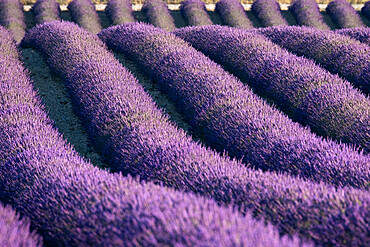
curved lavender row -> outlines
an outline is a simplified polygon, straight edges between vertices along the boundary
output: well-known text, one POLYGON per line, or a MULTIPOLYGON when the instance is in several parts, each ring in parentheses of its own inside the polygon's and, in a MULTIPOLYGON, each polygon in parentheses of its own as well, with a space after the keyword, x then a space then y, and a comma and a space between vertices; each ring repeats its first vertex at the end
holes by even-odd
POLYGON ((279 3, 274 0, 255 0, 252 5, 251 9, 256 16, 262 24, 262 25, 266 27, 271 26, 284 25, 288 25, 288 23, 282 15, 279 3))
POLYGON ((107 4, 105 11, 110 19, 111 25, 118 25, 131 22, 135 22, 137 20, 135 20, 132 8, 131 0, 110 0, 107 4))
POLYGON ((291 3, 289 9, 293 14, 298 24, 302 26, 307 26, 312 27, 323 30, 330 30, 330 27, 326 24, 318 6, 318 3, 314 0, 296 0, 291 3))
POLYGON ((259 29, 258 31, 277 44, 300 56, 304 56, 313 59, 329 71, 335 74, 337 73, 351 82, 358 88, 369 95, 370 91, 370 48, 369 46, 349 37, 332 32, 327 32, 307 27, 281 26, 283 27, 275 27, 259 29))
POLYGON ((340 141, 357 145, 363 148, 366 152, 370 152, 370 99, 356 89, 348 82, 318 66, 312 61, 292 54, 273 43, 263 36, 252 32, 226 27, 217 26, 198 29, 189 28, 175 33, 189 42, 196 48, 224 66, 229 70, 255 89, 261 95, 272 100, 286 113, 296 121, 309 126, 317 133, 324 136, 329 136, 340 141))
POLYGON ((20 1, 16 0, 0 0, 0 25, 6 28, 11 32, 14 37, 15 40, 19 43, 22 39, 26 31, 25 17, 23 11, 23 5, 20 1))
POLYGON ((370 19, 370 1, 369 1, 365 3, 361 10, 361 13, 365 16, 370 19))
POLYGON ((173 18, 170 13, 166 3, 162 0, 146 0, 144 4, 143 5, 142 10, 145 14, 148 20, 151 24, 155 26, 163 29, 169 31, 176 29, 175 23, 173 18))
POLYGON ((102 29, 101 22, 100 24, 100 19, 96 11, 94 4, 92 4, 91 0, 74 0, 68 4, 68 10, 70 11, 72 20, 80 26, 92 33, 95 34, 99 33, 102 29))
POLYGON ((42 247, 42 238, 34 232, 30 232, 30 224, 29 220, 24 218, 20 219, 19 215, 9 206, 3 206, 0 202, 0 246, 5 247, 21 247, 25 246, 32 247, 42 247))
POLYGON ((339 29, 335 30, 335 34, 336 33, 348 36, 368 45, 370 45, 370 28, 368 27, 356 27, 358 28, 343 29, 339 29))
MULTIPOLYGON (((250 246, 260 245, 265 246, 298 246, 298 238, 293 242, 286 238, 281 238, 275 229, 251 218, 249 214, 244 217, 236 213, 233 209, 220 207, 213 201, 190 194, 179 192, 149 183, 144 184, 130 178, 125 178, 120 174, 112 174, 93 166, 79 157, 72 147, 67 144, 53 127, 42 106, 21 63, 12 55, 8 57, 6 53, 1 55, 0 65, 0 74, 3 80, 0 86, 0 199, 12 205, 19 213, 29 216, 35 228, 42 234, 47 245, 52 246, 60 245, 69 246, 187 246, 235 246, 235 244, 250 246), (267 235, 265 239, 260 239, 261 235, 267 235)), ((40 30, 44 41, 62 37, 57 27, 63 25, 57 22, 48 26, 38 26, 25 37, 25 42, 30 41, 40 30), (47 27, 55 30, 58 35, 52 36, 46 32, 47 27)), ((75 36, 74 29, 81 29, 72 23, 73 28, 63 33, 75 41, 87 38, 90 45, 86 46, 92 49, 102 46, 94 36, 89 36, 86 31, 79 31, 86 36, 75 36)), ((10 50, 16 49, 12 46, 1 34, 0 46, 10 50)), ((131 80, 133 76, 127 75, 127 81, 131 80)), ((65 24, 67 30, 70 24, 65 24)))
POLYGON ((37 0, 37 2, 33 5, 32 10, 34 14, 36 22, 36 24, 42 24, 48 22, 61 20, 61 12, 59 4, 54 0, 37 0))
POLYGON ((360 17, 352 6, 348 1, 344 0, 332 0, 328 5, 326 9, 326 11, 331 17, 334 21, 341 29, 348 28, 361 27, 365 27, 365 26, 360 17))
POLYGON ((210 18, 207 12, 204 1, 198 0, 186 0, 181 3, 181 5, 180 10, 183 17, 186 21, 188 26, 189 26, 212 25, 213 23, 210 18))
POLYGON ((234 27, 247 28, 253 28, 253 24, 252 23, 248 18, 244 9, 244 8, 238 0, 220 0, 220 1, 216 3, 215 11, 219 14, 224 24, 230 26, 234 27))

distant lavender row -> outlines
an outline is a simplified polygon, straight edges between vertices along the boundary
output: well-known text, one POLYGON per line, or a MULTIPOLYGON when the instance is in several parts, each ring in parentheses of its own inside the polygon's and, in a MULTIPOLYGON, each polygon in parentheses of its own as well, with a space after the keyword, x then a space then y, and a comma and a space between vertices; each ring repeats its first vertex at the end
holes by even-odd
POLYGON ((262 24, 262 25, 266 27, 271 26, 284 25, 288 25, 288 23, 282 15, 279 3, 274 0, 255 0, 252 5, 251 9, 256 16, 262 24))
POLYGON ((15 40, 19 43, 22 39, 26 31, 25 17, 23 11, 23 7, 22 3, 18 0, 0 0, 0 25, 6 28, 11 32, 14 37, 15 40))
POLYGON ((220 1, 216 3, 215 11, 218 13, 224 24, 230 26, 234 27, 247 28, 253 28, 253 24, 252 23, 248 18, 244 9, 240 2, 237 0, 220 0, 220 1))
POLYGON ((261 29, 259 31, 275 43, 298 55, 307 57, 315 60, 332 73, 337 73, 351 82, 358 88, 369 95, 370 91, 370 47, 367 45, 343 35, 338 34, 334 32, 326 32, 312 28, 288 26, 289 27, 277 27, 261 29))
POLYGON ((369 1, 367 2, 366 2, 361 10, 361 13, 365 16, 370 19, 370 1, 369 1))
POLYGON ((142 10, 145 14, 147 18, 147 19, 151 24, 155 26, 163 29, 169 31, 176 29, 176 28, 173 17, 171 15, 166 3, 162 0, 146 0, 142 8, 142 10))
POLYGON ((370 45, 370 28, 368 27, 356 27, 358 28, 341 29, 335 30, 335 32, 340 34, 345 35, 358 40, 363 43, 370 45))
POLYGON ((207 12, 204 2, 200 0, 186 0, 182 2, 180 9, 181 13, 183 17, 186 21, 188 26, 189 26, 212 25, 213 23, 210 18, 207 12))
MULTIPOLYGON (((208 183, 208 189, 200 193, 209 194, 222 202, 231 202, 237 205, 238 209, 243 212, 251 208, 255 216, 262 217, 278 226, 281 232, 291 234, 298 233, 303 237, 314 239, 318 245, 352 245, 364 243, 364 237, 370 232, 366 229, 364 220, 370 212, 367 208, 369 201, 369 194, 350 188, 336 190, 330 186, 322 184, 316 184, 280 174, 242 169, 236 166, 229 168, 222 178, 218 178, 216 184, 205 182, 209 175, 197 183, 199 188, 208 183), (346 222, 346 218, 351 219, 352 223, 346 222), (225 191, 219 195, 218 191, 225 191), (357 210, 358 206, 364 208, 357 210), (367 230, 358 230, 362 228, 367 230)), ((107 29, 98 35, 114 50, 122 51, 139 62, 147 72, 151 73, 163 91, 170 91, 169 95, 172 99, 176 98, 178 104, 190 111, 198 111, 207 116, 207 112, 199 108, 199 104, 204 104, 204 108, 212 107, 215 114, 208 115, 210 119, 217 119, 209 124, 211 125, 223 116, 226 122, 233 122, 221 129, 227 130, 231 126, 235 128, 233 118, 227 109, 224 114, 215 111, 217 107, 221 108, 224 104, 217 99, 230 96, 229 101, 233 100, 232 94, 242 95, 239 106, 244 107, 246 104, 259 107, 262 101, 245 94, 245 87, 233 77, 223 71, 220 67, 176 37, 163 31, 144 24, 131 24, 124 25, 107 29), (183 97, 196 97, 194 107, 189 109, 187 102, 181 101, 183 97), (215 94, 214 105, 210 104, 209 98, 215 94), (249 97, 249 100, 242 100, 249 97)), ((260 115, 253 116, 254 112, 252 108, 250 115, 254 122, 258 122, 260 115)), ((195 176, 187 176, 193 180, 195 176)), ((231 105, 226 103, 227 107, 231 105)))
POLYGON ((36 24, 42 24, 47 22, 56 21, 60 21, 61 19, 61 12, 59 4, 54 0, 37 0, 37 2, 33 5, 32 9, 36 22, 36 24))
POLYGON ((345 0, 332 0, 328 5, 326 9, 326 12, 330 15, 333 20, 341 29, 345 28, 364 27, 366 27, 365 26, 360 17, 352 6, 351 3, 345 0))
POLYGON ((326 30, 330 30, 330 27, 326 24, 318 6, 317 2, 314 0, 296 0, 291 3, 289 9, 293 14, 298 24, 302 26, 306 26, 313 27, 319 29, 326 30))
POLYGON ((30 231, 30 224, 29 220, 25 218, 21 219, 17 213, 9 206, 3 206, 0 202, 0 246, 7 247, 25 247, 23 246, 32 247, 42 247, 42 238, 35 233, 30 231))
POLYGON ((74 0, 68 4, 68 9, 70 12, 72 20, 80 26, 84 28, 90 32, 94 34, 96 34, 102 30, 102 25, 101 27, 100 19, 96 11, 95 6, 96 5, 92 4, 91 0, 74 0))
POLYGON ((131 0, 110 0, 107 4, 105 11, 110 20, 112 26, 113 25, 118 25, 122 24, 136 21, 134 17, 132 7, 131 0))

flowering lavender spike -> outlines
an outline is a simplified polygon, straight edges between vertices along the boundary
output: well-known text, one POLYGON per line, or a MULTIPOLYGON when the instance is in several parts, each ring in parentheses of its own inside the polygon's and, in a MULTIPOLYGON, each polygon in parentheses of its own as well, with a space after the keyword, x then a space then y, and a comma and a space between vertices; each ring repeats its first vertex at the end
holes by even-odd
POLYGON ((102 25, 101 27, 100 19, 96 11, 94 4, 92 4, 91 0, 74 0, 68 4, 68 10, 70 11, 72 20, 85 29, 94 34, 96 34, 102 30, 102 25))
POLYGON ((180 10, 183 17, 186 21, 189 26, 211 25, 213 24, 207 12, 204 1, 198 0, 186 0, 181 3, 181 5, 180 10))
POLYGON ((215 10, 220 16, 224 24, 230 26, 234 27, 247 28, 253 28, 253 24, 252 23, 248 18, 245 12, 244 8, 238 0, 220 0, 220 1, 216 3, 216 7, 215 10))
POLYGON ((336 33, 348 36, 368 45, 370 45, 370 28, 368 27, 356 27, 358 28, 341 29, 335 30, 335 34, 336 33))
POLYGON ((110 0, 107 4, 105 11, 107 14, 111 22, 111 25, 119 25, 125 23, 134 22, 136 21, 134 17, 132 7, 131 0, 110 0))
POLYGON ((266 27, 271 26, 284 25, 288 25, 287 21, 286 21, 282 15, 279 3, 274 0, 255 0, 252 5, 251 9, 256 16, 262 24, 262 25, 266 27))
POLYGON ((60 21, 61 19, 61 12, 59 4, 54 0, 37 0, 37 1, 33 6, 31 10, 32 10, 35 17, 36 23, 37 24, 42 24, 47 22, 56 21, 60 21))
POLYGON ((146 0, 144 4, 143 5, 142 10, 145 14, 148 20, 151 24, 155 26, 163 29, 169 31, 176 29, 175 23, 173 18, 170 13, 166 3, 162 0, 146 0))
POLYGON ((364 5, 361 10, 361 13, 365 16, 370 19, 370 1, 367 1, 364 5))
POLYGON ((14 37, 15 40, 19 43, 22 39, 25 33, 26 28, 25 19, 23 11, 23 4, 18 0, 0 0, 0 25, 6 28, 11 32, 14 37))
POLYGON ((333 20, 341 29, 348 28, 361 27, 365 27, 365 26, 360 17, 352 6, 351 3, 345 0, 332 0, 328 5, 326 9, 327 13, 329 13, 329 14, 333 20))
POLYGON ((330 30, 330 27, 326 24, 318 6, 318 3, 314 0, 296 0, 292 2, 289 8, 289 9, 293 14, 298 24, 302 26, 307 26, 312 27, 323 30, 330 30))

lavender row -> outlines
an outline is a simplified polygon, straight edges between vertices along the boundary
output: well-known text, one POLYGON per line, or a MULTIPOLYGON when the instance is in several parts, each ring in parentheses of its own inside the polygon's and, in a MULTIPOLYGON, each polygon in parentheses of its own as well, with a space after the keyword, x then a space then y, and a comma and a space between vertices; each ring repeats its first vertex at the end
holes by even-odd
MULTIPOLYGON (((277 231, 261 222, 254 221, 250 216, 242 217, 230 208, 220 208, 215 202, 192 195, 174 191, 149 183, 141 183, 129 177, 124 177, 120 174, 112 174, 94 167, 77 155, 73 148, 64 141, 59 133, 54 129, 41 104, 21 63, 12 54, 16 54, 15 46, 10 43, 6 33, 1 30, 0 47, 5 48, 1 53, 0 75, 3 79, 0 90, 0 200, 12 205, 20 214, 28 216, 37 230, 44 238, 45 244, 51 246, 155 246, 162 245, 171 246, 175 245, 188 246, 232 246, 236 244, 248 246, 260 245, 285 246, 296 246, 298 239, 293 242, 286 238, 280 239, 277 231), (266 239, 261 239, 259 236, 267 234, 266 239)), ((80 31, 76 37, 72 29, 79 30, 76 25, 58 22, 52 22, 35 28, 26 36, 24 42, 30 41, 37 31, 42 32, 42 37, 47 40, 63 36, 72 37, 73 41, 89 39, 93 47, 96 42, 100 44, 95 36, 89 36, 86 31, 80 31), (46 31, 54 29, 54 33, 46 31)))
POLYGON ((21 247, 25 246, 32 247, 42 247, 42 238, 35 233, 30 231, 30 223, 28 219, 24 218, 20 219, 19 215, 9 206, 3 206, 0 202, 0 246, 7 247, 21 247))
POLYGON ((212 25, 213 23, 210 18, 207 12, 204 1, 198 0, 186 0, 181 3, 181 5, 180 10, 183 17, 186 21, 188 26, 189 26, 212 25))
POLYGON ((291 3, 289 9, 293 14, 298 24, 302 26, 307 26, 312 27, 323 30, 330 30, 330 27, 326 24, 318 6, 318 3, 314 0, 296 0, 291 3))
POLYGON ((274 0, 255 0, 252 5, 251 9, 252 11, 256 16, 262 24, 262 25, 266 27, 271 26, 284 25, 288 25, 287 21, 286 21, 282 15, 279 3, 274 0))
POLYGON ((369 1, 365 3, 361 10, 361 13, 365 16, 370 19, 370 1, 369 1))
POLYGON ((304 56, 313 59, 332 73, 338 74, 354 84, 354 86, 360 89, 364 92, 368 94, 370 93, 370 76, 369 72, 370 66, 370 48, 369 46, 351 38, 332 32, 326 32, 312 28, 288 26, 290 27, 275 27, 262 29, 258 31, 275 43, 300 56, 304 56))
POLYGON ((59 4, 54 0, 37 0, 37 2, 33 5, 32 10, 33 13, 36 21, 36 24, 42 24, 47 22, 56 21, 60 21, 61 19, 61 12, 59 4))
POLYGON ((169 31, 176 29, 176 28, 173 17, 171 15, 166 3, 162 0, 146 0, 142 8, 142 10, 145 14, 147 18, 147 19, 151 24, 155 26, 163 29, 169 31))
POLYGON ((247 28, 252 28, 253 26, 252 22, 249 20, 244 9, 244 8, 238 0, 220 0, 220 1, 216 3, 215 11, 218 13, 224 24, 230 26, 234 27, 247 28))
POLYGON ((80 26, 84 28, 90 32, 94 34, 96 34, 102 30, 102 25, 101 27, 100 19, 96 11, 95 6, 96 5, 92 4, 91 0, 74 0, 68 4, 68 9, 70 12, 72 20, 80 26))
POLYGON ((326 12, 330 15, 333 20, 341 29, 348 28, 361 27, 365 27, 365 26, 360 17, 352 6, 351 3, 345 0, 332 0, 328 5, 326 9, 326 12))
POLYGON ((18 0, 0 0, 0 25, 6 28, 11 32, 14 37, 15 40, 19 43, 22 39, 26 31, 25 17, 23 11, 23 4, 18 0))
POLYGON ((370 45, 370 28, 366 27, 356 27, 358 28, 341 29, 335 30, 336 33, 348 36, 368 45, 370 45))
POLYGON ((107 4, 105 11, 110 19, 111 25, 118 25, 131 22, 135 22, 137 20, 135 20, 132 8, 131 0, 110 0, 107 4))
MULTIPOLYGON (((367 224, 363 221, 369 213, 365 206, 365 211, 353 210, 358 203, 360 207, 368 204, 368 193, 349 188, 337 190, 330 186, 322 184, 317 184, 281 174, 241 169, 237 166, 227 168, 229 172, 224 172, 224 176, 217 179, 217 185, 208 186, 205 195, 210 194, 219 201, 236 204, 238 209, 243 212, 251 209, 256 217, 262 217, 278 226, 281 233, 287 233, 292 234, 299 233, 302 237, 314 239, 317 244, 333 244, 342 245, 361 244, 368 231, 357 230, 367 224), (345 224, 348 212, 351 216, 352 223, 345 224), (339 221, 341 227, 336 226, 339 221), (351 229, 347 234, 346 229, 351 229)), ((170 91, 169 97, 176 99, 181 108, 186 107, 184 111, 199 112, 199 121, 205 122, 210 121, 209 125, 215 124, 226 131, 231 127, 236 128, 234 115, 227 108, 232 106, 228 103, 234 99, 231 95, 241 95, 237 106, 254 105, 259 106, 264 103, 255 96, 247 95, 245 87, 233 77, 225 72, 217 65, 179 39, 166 32, 144 24, 131 24, 124 25, 107 29, 98 35, 114 50, 122 51, 139 62, 147 72, 151 73, 163 91, 170 91), (182 100, 184 94, 187 98, 196 97, 195 102, 199 102, 189 107, 189 103, 182 100), (217 119, 224 118, 226 123, 231 122, 230 124, 217 123, 217 119), (204 109, 199 108, 199 104, 203 104, 204 109), (217 99, 224 98, 224 103, 217 99), (215 108, 221 108, 227 106, 219 111, 215 108), (225 100, 225 95, 231 97, 225 100), (202 115, 210 119, 205 120, 202 115), (213 99, 208 99, 215 94, 213 99), (205 111, 210 108, 209 112, 205 111), (219 113, 224 110, 223 114, 219 113)), ((262 115, 251 109, 250 117, 256 122, 262 115)), ((196 187, 201 188, 203 183, 207 183, 204 178, 196 187)), ((265 107, 272 110, 264 114, 277 113, 272 108, 265 107)), ((234 113, 238 107, 234 107, 234 113)), ((193 176, 187 176, 193 180, 193 176)))

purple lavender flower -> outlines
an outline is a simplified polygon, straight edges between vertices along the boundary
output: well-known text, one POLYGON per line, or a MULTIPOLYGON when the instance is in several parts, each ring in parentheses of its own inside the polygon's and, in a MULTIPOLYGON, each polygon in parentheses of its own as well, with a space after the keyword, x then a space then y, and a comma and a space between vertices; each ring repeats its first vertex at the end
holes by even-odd
POLYGON ((100 19, 96 11, 94 4, 92 4, 91 0, 74 0, 68 4, 68 10, 70 11, 72 20, 85 29, 94 34, 96 34, 102 30, 102 25, 101 27, 100 19))
POLYGON ((332 0, 328 5, 326 9, 326 10, 329 14, 333 20, 341 29, 348 28, 361 27, 365 27, 365 26, 360 17, 352 6, 348 1, 344 0, 332 0))
POLYGON ((291 3, 289 9, 293 14, 298 24, 302 26, 307 26, 312 27, 323 30, 330 30, 330 27, 326 24, 318 6, 317 2, 314 0, 296 0, 291 3))
POLYGON ((37 0, 37 2, 33 5, 32 10, 34 14, 36 22, 36 24, 42 24, 48 22, 61 20, 61 12, 59 4, 54 0, 37 0))
POLYGON ((26 28, 25 19, 23 11, 23 5, 20 1, 16 0, 0 0, 0 25, 6 28, 11 32, 14 37, 15 40, 19 43, 22 39, 25 33, 26 28))
POLYGON ((370 3, 369 1, 365 3, 361 10, 361 13, 365 16, 370 19, 370 3))
POLYGON ((368 27, 356 27, 358 28, 341 29, 335 30, 335 34, 336 33, 348 36, 368 45, 370 45, 370 28, 368 27))
POLYGON ((132 7, 131 0, 110 0, 107 4, 105 11, 107 14, 110 20, 112 25, 119 25, 125 23, 133 22, 136 21, 134 17, 132 7))
POLYGON ((220 1, 216 3, 216 7, 215 10, 220 16, 224 24, 230 26, 234 27, 247 28, 252 28, 253 26, 252 22, 249 20, 245 12, 244 8, 238 0, 220 0, 220 1))
POLYGON ((144 4, 143 5, 142 10, 145 14, 148 20, 151 24, 155 26, 163 29, 169 31, 176 29, 175 23, 173 18, 170 13, 166 3, 162 0, 146 0, 144 4))
POLYGON ((270 26, 284 25, 288 25, 287 21, 286 21, 282 15, 279 3, 274 0, 255 0, 252 5, 251 9, 263 26, 267 27, 270 26))
POLYGON ((207 12, 204 1, 198 0, 186 0, 181 3, 181 5, 180 10, 183 17, 186 21, 189 26, 211 25, 213 24, 207 12))

